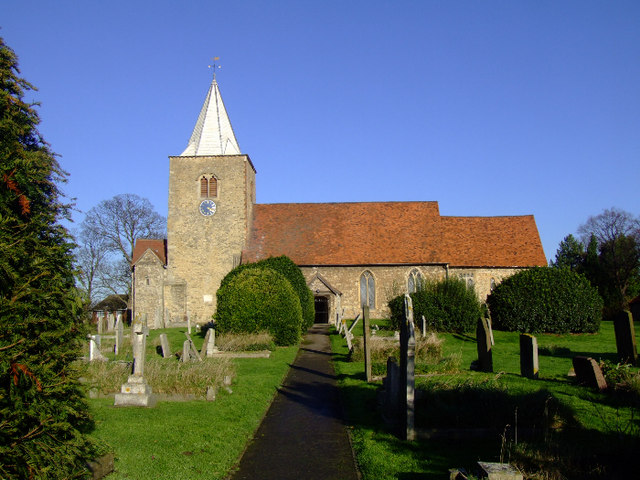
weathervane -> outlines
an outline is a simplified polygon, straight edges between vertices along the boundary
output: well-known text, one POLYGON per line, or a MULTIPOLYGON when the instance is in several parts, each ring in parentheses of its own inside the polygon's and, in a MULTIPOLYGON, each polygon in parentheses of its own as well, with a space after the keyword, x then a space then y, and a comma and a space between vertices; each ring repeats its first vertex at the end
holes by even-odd
POLYGON ((215 57, 214 56, 212 65, 209 65, 208 68, 212 68, 213 70, 213 78, 215 81, 216 77, 216 68, 220 69, 222 67, 218 65, 216 65, 216 63, 219 59, 219 57, 215 57))

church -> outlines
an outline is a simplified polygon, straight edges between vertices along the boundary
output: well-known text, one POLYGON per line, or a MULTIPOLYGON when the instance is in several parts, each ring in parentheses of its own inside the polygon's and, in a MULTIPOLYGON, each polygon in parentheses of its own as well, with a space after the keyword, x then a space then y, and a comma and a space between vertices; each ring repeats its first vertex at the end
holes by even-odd
POLYGON ((483 300, 500 281, 524 268, 546 265, 546 259, 533 215, 482 217, 440 216, 438 202, 389 202, 256 204, 256 168, 248 155, 241 152, 214 76, 186 148, 179 156, 170 156, 167 231, 167 239, 138 239, 135 244, 132 265, 132 314, 146 316, 150 328, 159 328, 184 323, 188 317, 192 323, 208 323, 216 310, 216 292, 224 276, 237 265, 285 254, 300 267, 315 297, 316 322, 333 321, 338 313, 353 319, 367 303, 374 319, 386 317, 388 300, 400 294, 415 291, 425 280, 459 277, 483 300))

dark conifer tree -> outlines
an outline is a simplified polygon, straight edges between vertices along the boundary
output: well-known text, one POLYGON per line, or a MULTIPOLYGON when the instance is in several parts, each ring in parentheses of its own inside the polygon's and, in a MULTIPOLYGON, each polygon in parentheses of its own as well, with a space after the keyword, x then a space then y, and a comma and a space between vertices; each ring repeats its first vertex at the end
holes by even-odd
POLYGON ((95 448, 85 433, 91 423, 75 366, 86 331, 80 317, 81 302, 74 285, 70 237, 59 221, 67 216, 69 207, 64 204, 58 185, 66 179, 53 153, 37 131, 39 117, 33 106, 24 102, 24 92, 34 88, 19 76, 16 54, 0 39, 0 478, 80 478, 86 475, 85 461, 95 455, 95 448))

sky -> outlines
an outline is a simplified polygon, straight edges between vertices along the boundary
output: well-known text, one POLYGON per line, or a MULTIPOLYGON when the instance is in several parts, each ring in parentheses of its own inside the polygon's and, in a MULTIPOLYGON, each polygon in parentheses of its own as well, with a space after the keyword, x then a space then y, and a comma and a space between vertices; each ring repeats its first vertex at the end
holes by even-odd
POLYGON ((219 56, 217 78, 241 151, 249 155, 257 170, 257 202, 262 203, 386 201, 439 201, 441 215, 464 216, 534 215, 547 258, 553 258, 561 240, 589 218, 613 206, 640 215, 638 170, 640 166, 640 3, 636 1, 536 1, 334 0, 136 1, 0 0, 0 35, 18 56, 22 77, 38 88, 24 98, 39 103, 40 131, 69 175, 64 191, 76 204, 74 229, 91 207, 120 193, 133 193, 149 199, 160 214, 167 216, 169 156, 180 154, 186 147, 212 78, 212 57, 219 56))

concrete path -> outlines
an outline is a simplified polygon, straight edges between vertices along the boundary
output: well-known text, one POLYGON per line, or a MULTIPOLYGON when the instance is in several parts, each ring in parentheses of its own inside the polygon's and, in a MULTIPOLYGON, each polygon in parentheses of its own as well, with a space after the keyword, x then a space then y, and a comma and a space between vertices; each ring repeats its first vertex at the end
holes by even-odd
POLYGON ((358 475, 345 426, 343 422, 338 389, 331 357, 328 325, 315 324, 308 332, 290 370, 259 428, 254 439, 245 452, 232 479, 271 480, 303 479, 308 480, 357 480, 358 475))

